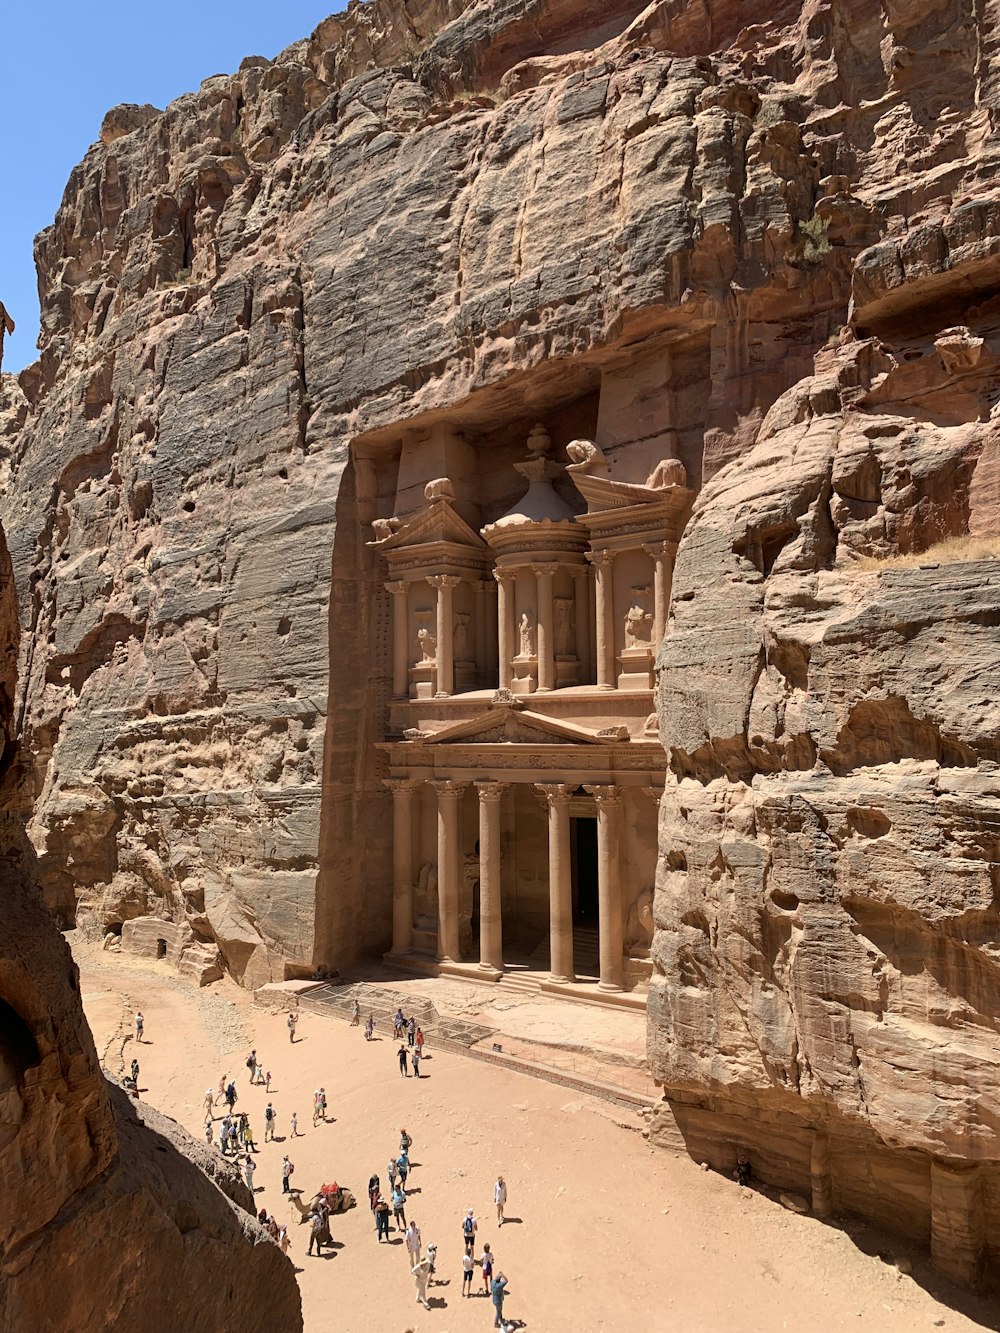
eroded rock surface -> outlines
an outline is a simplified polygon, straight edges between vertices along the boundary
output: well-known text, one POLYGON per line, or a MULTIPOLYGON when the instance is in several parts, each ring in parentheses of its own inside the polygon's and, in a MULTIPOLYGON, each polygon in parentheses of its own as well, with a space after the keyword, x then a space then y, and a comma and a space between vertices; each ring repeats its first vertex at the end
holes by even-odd
POLYGON ((995 967, 996 605, 994 563, 919 556, 946 541, 997 537, 997 138, 1000 68, 994 7, 965 0, 903 4, 658 0, 647 7, 547 0, 468 6, 378 0, 327 22, 272 62, 255 58, 166 108, 117 108, 70 182, 57 221, 37 241, 44 307, 40 362, 4 386, 3 436, 12 483, 5 507, 27 638, 20 705, 31 755, 32 835, 49 904, 205 976, 221 962, 247 985, 388 946, 390 808, 374 743, 385 736, 390 604, 368 541, 371 521, 391 519, 367 449, 405 438, 432 449, 464 432, 484 448, 541 420, 556 440, 590 437, 607 453, 642 439, 680 463, 699 500, 677 559, 672 622, 661 656, 660 736, 667 751, 650 1020, 650 1053, 668 1096, 657 1130, 722 1163, 745 1141, 762 1176, 811 1190, 815 1208, 857 1207, 931 1239, 940 1263, 966 1278, 981 1271, 996 1189, 995 967), (903 554, 919 563, 864 568, 903 554))

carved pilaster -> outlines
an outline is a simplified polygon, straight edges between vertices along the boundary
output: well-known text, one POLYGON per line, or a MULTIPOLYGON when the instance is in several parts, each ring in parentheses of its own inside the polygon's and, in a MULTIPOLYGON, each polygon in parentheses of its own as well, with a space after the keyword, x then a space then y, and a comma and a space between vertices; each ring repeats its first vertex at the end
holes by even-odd
POLYGON ((409 663, 407 599, 407 585, 404 580, 387 582, 384 586, 393 596, 393 695, 397 698, 406 698, 408 694, 408 673, 409 663))
POLYGON ((393 801, 393 919, 392 954, 408 953, 412 946, 414 862, 413 815, 413 797, 420 782, 408 779, 385 779, 385 785, 392 791, 393 801))
POLYGON ((554 783, 550 784, 533 784, 546 800, 548 811, 549 888, 550 908, 550 972, 552 981, 566 983, 574 981, 572 879, 570 840, 569 804, 572 787, 567 784, 554 783))
POLYGON ((551 565, 533 565, 532 569, 536 577, 538 683, 538 691, 549 691, 554 688, 555 674, 554 651, 554 616, 553 583, 555 567, 551 565))
POLYGON ((498 601, 498 633, 499 689, 510 689, 513 681, 513 670, 512 661, 514 654, 515 630, 514 617, 515 613, 513 581, 515 576, 515 571, 507 568, 497 568, 492 572, 497 585, 498 601))
POLYGON ((480 967, 493 972, 503 971, 501 897, 501 852, 500 807, 505 784, 494 782, 475 782, 479 800, 480 884, 480 967))
POLYGON ((426 580, 437 592, 437 697, 446 697, 454 694, 454 654, 453 647, 454 625, 453 590, 461 581, 460 577, 452 575, 433 575, 426 580))
POLYGON ((613 689, 615 682, 615 638, 613 582, 613 565, 614 553, 608 550, 600 550, 588 554, 587 558, 594 565, 596 582, 596 662, 597 685, 604 689, 613 689))
POLYGON ((443 780, 431 782, 437 796, 438 818, 438 958, 443 961, 460 961, 459 930, 459 904, 462 867, 461 862, 461 835, 460 800, 469 783, 443 780))
POLYGON ((595 798, 598 817, 598 876, 600 977, 599 988, 606 991, 620 991, 623 985, 624 971, 623 961, 624 945, 623 937, 621 863, 622 827, 622 788, 615 785, 589 785, 584 789, 595 798))

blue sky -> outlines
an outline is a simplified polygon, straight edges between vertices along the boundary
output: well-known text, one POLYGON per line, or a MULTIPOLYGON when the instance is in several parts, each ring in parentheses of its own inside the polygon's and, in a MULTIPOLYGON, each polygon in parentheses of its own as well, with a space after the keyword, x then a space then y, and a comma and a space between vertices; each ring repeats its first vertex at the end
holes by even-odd
POLYGON ((106 110, 121 102, 151 103, 161 107, 213 74, 233 72, 247 54, 272 57, 290 43, 308 35, 327 14, 347 7, 334 0, 172 0, 168 5, 105 0, 95 6, 79 0, 12 0, 2 7, 0 31, 0 297, 17 323, 16 333, 5 341, 3 370, 15 372, 34 359, 38 327, 38 302, 32 247, 34 235, 52 221, 70 172, 96 139, 106 110))

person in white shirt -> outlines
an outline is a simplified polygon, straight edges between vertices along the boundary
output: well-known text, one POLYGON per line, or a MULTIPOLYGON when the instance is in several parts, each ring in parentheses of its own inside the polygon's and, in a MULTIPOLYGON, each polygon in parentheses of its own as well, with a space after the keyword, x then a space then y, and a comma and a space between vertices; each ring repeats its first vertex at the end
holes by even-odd
POLYGON ((426 1291, 430 1270, 430 1260, 425 1257, 410 1268, 415 1279, 416 1287, 416 1301, 426 1308, 431 1308, 427 1299, 426 1291))
POLYGON ((498 1225, 502 1225, 504 1221, 504 1208, 507 1198, 507 1187, 503 1177, 499 1175, 494 1187, 494 1200, 497 1210, 497 1217, 498 1225))
POLYGON ((472 1284, 476 1260, 467 1249, 463 1255, 463 1267, 462 1296, 472 1295, 472 1284))
POLYGON ((422 1242, 421 1233, 415 1222, 412 1218, 404 1234, 407 1251, 412 1265, 420 1261, 421 1257, 421 1246, 422 1242))

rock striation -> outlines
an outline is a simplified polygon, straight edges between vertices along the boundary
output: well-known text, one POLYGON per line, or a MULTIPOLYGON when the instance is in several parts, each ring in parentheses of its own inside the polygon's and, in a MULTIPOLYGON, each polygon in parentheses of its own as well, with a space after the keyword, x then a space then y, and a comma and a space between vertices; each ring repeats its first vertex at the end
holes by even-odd
POLYGON ((541 420, 555 440, 591 439, 608 457, 643 440, 680 465, 697 501, 677 555, 670 626, 659 655, 659 735, 665 751, 649 1017, 650 1058, 666 1094, 652 1133, 726 1167, 745 1146, 760 1177, 810 1193, 815 1211, 856 1208, 927 1240, 943 1269, 970 1280, 995 1261, 997 894, 997 454, 1000 52, 992 3, 800 0, 667 0, 597 7, 584 0, 422 4, 377 0, 333 18, 272 62, 254 57, 166 108, 117 107, 70 181, 56 221, 36 242, 44 311, 38 363, 4 385, 5 513, 25 632, 17 710, 29 758, 30 832, 49 906, 129 947, 165 953, 200 978, 223 966, 248 986, 389 946, 391 797, 382 785, 391 608, 369 537, 392 519, 371 451, 408 441, 456 458, 458 434, 488 455, 541 420))

